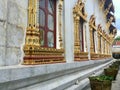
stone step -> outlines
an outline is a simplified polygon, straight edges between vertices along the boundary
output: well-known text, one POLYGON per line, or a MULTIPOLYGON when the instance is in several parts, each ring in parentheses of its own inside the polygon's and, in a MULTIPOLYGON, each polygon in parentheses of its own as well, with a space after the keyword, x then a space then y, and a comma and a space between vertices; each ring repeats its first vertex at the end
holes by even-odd
POLYGON ((81 71, 75 72, 71 74, 67 74, 63 76, 58 77, 50 80, 44 81, 44 82, 33 85, 26 87, 25 87, 21 89, 18 90, 80 90, 84 88, 85 86, 89 84, 89 82, 88 77, 93 74, 98 75, 102 73, 104 68, 109 64, 112 62, 107 62, 107 63, 100 65, 96 67, 91 68, 81 71))

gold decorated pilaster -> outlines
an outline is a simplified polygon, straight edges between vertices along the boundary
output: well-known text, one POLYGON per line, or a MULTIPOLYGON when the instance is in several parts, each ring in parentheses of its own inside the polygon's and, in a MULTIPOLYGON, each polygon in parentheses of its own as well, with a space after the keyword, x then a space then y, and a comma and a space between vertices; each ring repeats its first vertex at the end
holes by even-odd
POLYGON ((103 54, 105 54, 105 39, 103 37, 103 54))
POLYGON ((107 45, 107 55, 109 55, 109 43, 108 41, 106 47, 107 45))
POLYGON ((28 27, 33 26, 31 27, 36 27, 36 20, 37 14, 36 16, 37 12, 36 14, 37 6, 37 0, 29 0, 28 9, 28 27))
POLYGON ((110 55, 110 50, 111 46, 110 48, 110 42, 108 46, 109 47, 108 52, 110 55))
POLYGON ((105 39, 105 54, 107 54, 107 41, 105 39))
POLYGON ((101 39, 99 32, 98 34, 98 53, 101 53, 101 42, 100 44, 101 40, 100 37, 101 39))
POLYGON ((80 45, 79 32, 79 23, 80 17, 76 16, 75 18, 74 16, 74 22, 75 20, 74 25, 75 29, 74 32, 74 36, 75 42, 74 47, 75 53, 77 51, 78 52, 79 51, 80 53, 80 45))
POLYGON ((90 35, 90 49, 91 53, 95 53, 94 46, 95 46, 93 42, 93 38, 94 40, 93 35, 93 31, 96 31, 97 29, 95 23, 95 17, 96 16, 92 15, 89 22, 90 35))
POLYGON ((107 56, 107 41, 105 41, 105 53, 107 56))
POLYGON ((73 15, 76 15, 80 17, 85 21, 87 21, 87 15, 85 11, 85 6, 84 2, 81 1, 83 0, 78 0, 78 1, 73 9, 73 15))
POLYGON ((94 49, 93 36, 93 28, 90 27, 90 52, 93 53, 94 53, 94 49))
POLYGON ((39 38, 40 32, 39 34, 39 29, 36 28, 36 11, 37 7, 36 3, 37 5, 37 0, 29 0, 28 11, 28 25, 26 33, 25 45, 24 50, 25 48, 25 47, 29 45, 30 46, 32 45, 36 46, 40 46, 40 43, 39 40, 40 42, 39 38))
POLYGON ((63 0, 60 0, 59 3, 59 37, 60 47, 62 50, 63 46, 62 33, 62 23, 61 19, 62 21, 62 16, 63 4, 63 0))

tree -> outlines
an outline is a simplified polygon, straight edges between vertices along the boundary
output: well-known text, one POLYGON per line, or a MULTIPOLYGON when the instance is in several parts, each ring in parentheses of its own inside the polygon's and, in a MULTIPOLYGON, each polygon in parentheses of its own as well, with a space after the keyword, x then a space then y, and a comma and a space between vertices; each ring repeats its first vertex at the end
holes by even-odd
POLYGON ((114 39, 116 40, 120 40, 120 36, 118 36, 114 39))

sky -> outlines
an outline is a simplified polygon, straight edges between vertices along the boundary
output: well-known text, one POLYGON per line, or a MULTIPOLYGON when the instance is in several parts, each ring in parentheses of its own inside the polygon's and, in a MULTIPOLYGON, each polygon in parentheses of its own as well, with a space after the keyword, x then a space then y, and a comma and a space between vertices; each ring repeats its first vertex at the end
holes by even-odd
POLYGON ((117 34, 116 36, 120 36, 120 0, 113 0, 113 2, 115 9, 115 14, 116 22, 117 34))

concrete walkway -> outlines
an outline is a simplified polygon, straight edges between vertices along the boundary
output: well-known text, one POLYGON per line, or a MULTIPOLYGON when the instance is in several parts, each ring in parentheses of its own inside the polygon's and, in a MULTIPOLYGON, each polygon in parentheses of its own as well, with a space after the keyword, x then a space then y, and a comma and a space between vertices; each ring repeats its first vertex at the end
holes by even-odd
POLYGON ((116 80, 112 82, 112 90, 120 90, 120 70, 119 68, 119 72, 118 72, 116 80))
MULTIPOLYGON (((120 90, 120 68, 119 71, 117 75, 116 80, 112 82, 112 89, 110 90, 120 90)), ((82 90, 91 90, 90 85, 87 86, 87 87, 82 90)))

